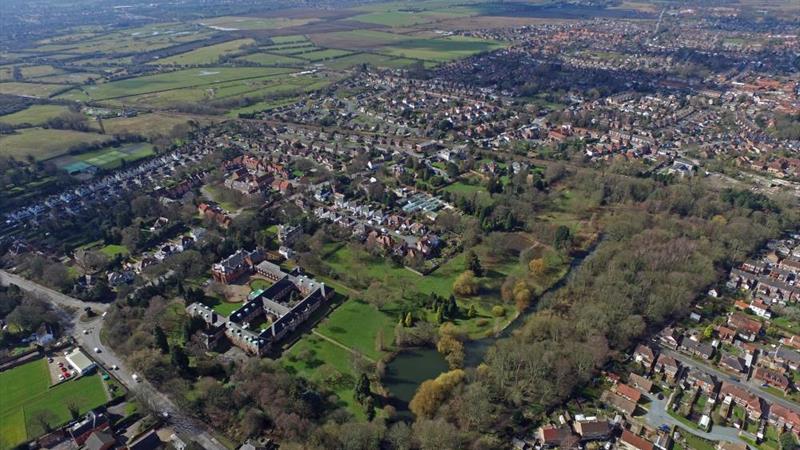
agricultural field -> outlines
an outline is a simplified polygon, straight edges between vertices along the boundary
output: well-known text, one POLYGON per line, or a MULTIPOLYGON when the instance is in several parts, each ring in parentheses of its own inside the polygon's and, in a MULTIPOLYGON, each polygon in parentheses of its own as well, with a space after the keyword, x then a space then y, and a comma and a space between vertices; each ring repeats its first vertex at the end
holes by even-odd
POLYGON ((69 111, 68 107, 61 105, 33 105, 25 109, 11 114, 0 116, 0 123, 4 123, 15 126, 26 124, 35 126, 42 125, 50 119, 58 116, 69 111))
POLYGON ((234 16, 225 16, 209 19, 205 19, 197 23, 217 31, 259 30, 269 30, 300 26, 318 21, 320 19, 299 19, 277 18, 242 17, 234 16))
POLYGON ((55 93, 65 89, 64 85, 58 84, 17 82, 0 82, 0 94, 16 95, 21 96, 43 98, 47 98, 55 93))
POLYGON ((381 55, 366 53, 359 53, 323 62, 325 66, 331 69, 338 70, 346 70, 362 64, 366 64, 377 67, 398 68, 411 64, 413 61, 381 55))
POLYGON ((166 92, 181 89, 213 85, 232 81, 258 78, 273 75, 288 73, 290 69, 272 68, 248 68, 210 67, 202 68, 188 69, 111 82, 70 91, 62 94, 59 98, 84 101, 113 99, 157 92, 166 92))
POLYGON ((78 131, 36 128, 20 129, 15 134, 0 136, 0 154, 21 159, 31 156, 39 160, 45 160, 65 154, 71 147, 81 144, 90 144, 104 142, 110 140, 112 136, 78 131))
POLYGON ((437 62, 443 62, 468 57, 478 53, 491 51, 503 48, 505 44, 498 42, 462 36, 453 36, 437 39, 413 39, 396 44, 381 47, 375 50, 378 53, 408 58, 437 62))
POLYGON ((28 80, 35 78, 62 73, 62 71, 50 65, 18 65, 14 66, 0 66, 0 81, 15 81, 13 75, 14 71, 14 67, 18 67, 23 80, 28 80))
POLYGON ((166 58, 153 61, 147 64, 168 65, 207 65, 217 63, 220 57, 236 53, 240 51, 241 47, 252 44, 256 41, 249 39, 239 39, 200 48, 191 51, 166 58))
POLYGON ((275 44, 282 44, 302 42, 306 42, 308 39, 303 35, 288 35, 284 36, 276 36, 271 38, 271 41, 275 44))
POLYGON ((462 17, 466 14, 426 11, 422 12, 406 10, 400 10, 388 12, 373 12, 355 16, 350 19, 365 23, 389 26, 390 27, 406 27, 459 17, 462 17))
POLYGON ((69 404, 77 406, 80 414, 84 414, 91 409, 104 404, 108 401, 108 395, 99 375, 91 375, 68 381, 51 388, 50 379, 46 361, 42 359, 0 373, 0 450, 10 449, 27 440, 32 439, 44 433, 43 422, 53 427, 60 425, 70 420, 69 404))
POLYGON ((388 32, 371 30, 354 30, 350 31, 335 32, 313 35, 309 38, 318 46, 359 50, 369 50, 381 46, 401 42, 409 39, 408 36, 401 35, 388 32))
POLYGON ((184 125, 191 121, 197 122, 201 124, 206 124, 212 121, 211 118, 203 116, 182 115, 174 113, 167 114, 159 113, 149 113, 147 114, 142 114, 132 117, 122 117, 107 119, 103 119, 103 126, 107 134, 119 134, 127 132, 144 136, 150 138, 161 135, 169 135, 175 126, 184 125))
POLYGON ((328 60, 350 55, 353 53, 348 51, 343 50, 331 49, 325 49, 327 50, 322 50, 305 53, 298 56, 302 58, 314 62, 328 60))
POLYGON ((255 53, 237 58, 236 60, 246 61, 264 66, 287 65, 292 65, 305 64, 305 61, 297 58, 281 55, 266 53, 255 53))

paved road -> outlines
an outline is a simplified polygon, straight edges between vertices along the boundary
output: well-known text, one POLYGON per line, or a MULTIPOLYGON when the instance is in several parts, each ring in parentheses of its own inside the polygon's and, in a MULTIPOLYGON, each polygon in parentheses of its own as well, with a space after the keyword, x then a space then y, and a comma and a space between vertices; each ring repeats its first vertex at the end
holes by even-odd
POLYGON ((746 443, 738 437, 739 430, 735 428, 716 425, 713 426, 710 432, 704 432, 697 429, 692 429, 667 413, 667 399, 661 400, 652 396, 647 396, 651 401, 648 412, 645 416, 645 420, 652 426, 657 428, 664 424, 671 426, 677 426, 689 433, 714 441, 723 441, 746 444, 746 443))
POLYGON ((179 431, 188 435, 208 450, 227 450, 202 425, 181 412, 167 396, 156 390, 147 380, 133 381, 133 372, 113 351, 100 341, 100 332, 104 319, 102 314, 81 322, 80 318, 87 306, 96 311, 106 311, 110 305, 105 304, 89 303, 70 297, 16 275, 0 270, 0 285, 15 284, 25 291, 33 293, 52 303, 61 312, 65 327, 65 332, 69 334, 104 367, 114 374, 127 389, 138 396, 156 411, 169 413, 171 424, 179 431), (64 307, 74 310, 72 315, 65 313, 64 307), (118 366, 118 370, 109 370, 114 366, 118 366))
POLYGON ((800 405, 784 398, 779 397, 766 391, 759 389, 759 384, 753 381, 741 381, 739 378, 724 372, 717 368, 708 364, 697 361, 688 356, 672 350, 662 348, 661 352, 678 360, 685 366, 699 368, 715 376, 720 380, 734 384, 766 400, 767 402, 781 405, 800 414, 800 405))

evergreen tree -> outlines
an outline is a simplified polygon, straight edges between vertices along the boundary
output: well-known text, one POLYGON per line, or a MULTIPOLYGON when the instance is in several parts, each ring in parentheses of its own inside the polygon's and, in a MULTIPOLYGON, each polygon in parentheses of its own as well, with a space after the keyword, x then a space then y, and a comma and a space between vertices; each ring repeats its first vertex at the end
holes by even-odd
POLYGON ((186 373, 189 368, 189 359, 182 347, 176 345, 172 347, 171 356, 171 363, 182 373, 186 373))
POLYGON ((475 305, 470 305, 469 309, 467 314, 469 318, 473 318, 477 317, 478 313, 475 307, 475 305))
POLYGON ((447 307, 447 316, 452 319, 456 317, 458 313, 458 307, 455 296, 452 293, 449 298, 449 299, 447 307))
POLYGON ((370 381, 366 374, 362 373, 357 382, 355 388, 355 398, 359 403, 364 404, 367 398, 371 398, 371 390, 370 381))
POLYGON ((444 323, 444 319, 443 308, 439 308, 437 311, 436 316, 436 321, 439 325, 440 324, 444 323))
POLYGON ((467 269, 473 272, 477 278, 483 276, 483 269, 477 254, 473 251, 471 249, 467 256, 467 269))
POLYGON ((154 335, 155 345, 158 347, 162 354, 168 354, 170 350, 168 342, 167 337, 163 330, 160 326, 156 325, 154 329, 154 335))

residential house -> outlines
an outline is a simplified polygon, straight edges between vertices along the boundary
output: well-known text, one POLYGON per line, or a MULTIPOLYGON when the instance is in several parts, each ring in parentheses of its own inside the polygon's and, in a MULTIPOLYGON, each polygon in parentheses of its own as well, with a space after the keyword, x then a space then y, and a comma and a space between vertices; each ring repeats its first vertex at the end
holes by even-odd
POLYGON ((768 421, 780 431, 786 429, 791 430, 796 432, 800 432, 800 415, 796 412, 779 404, 775 403, 770 406, 768 421))
POLYGON ((637 389, 626 384, 622 383, 618 383, 615 388, 616 393, 621 396, 637 404, 641 398, 641 392, 637 389))
POLYGON ((623 448, 630 450, 653 450, 654 448, 653 444, 649 441, 642 437, 638 436, 627 430, 624 430, 621 436, 619 441, 623 448))
POLYGON ((693 386, 710 395, 716 390, 717 384, 716 380, 709 374, 704 371, 697 369, 691 369, 687 376, 687 381, 693 386))
POLYGON ((709 343, 700 342, 690 338, 684 338, 680 344, 680 348, 686 352, 692 354, 692 355, 701 357, 705 359, 710 359, 713 355, 714 349, 709 343))
POLYGON ((760 299, 754 299, 748 306, 751 311, 758 316, 766 319, 770 319, 772 317, 772 313, 769 305, 760 299))
POLYGON ((737 331, 738 336, 743 339, 748 341, 753 342, 762 331, 762 326, 761 322, 746 315, 745 313, 735 312, 728 317, 728 325, 737 331))
POLYGON ((648 346, 643 345, 639 344, 636 348, 633 354, 634 360, 644 366, 649 371, 655 361, 655 355, 652 349, 648 346))
POLYGON ((540 427, 538 431, 537 436, 544 448, 555 448, 560 447, 569 439, 573 436, 572 429, 567 426, 556 427, 552 426, 548 426, 546 427, 540 427))
POLYGON ((769 355, 775 363, 795 371, 800 370, 800 353, 781 344, 775 351, 769 355))
POLYGON ((106 430, 109 428, 110 424, 107 414, 94 410, 87 413, 83 420, 79 421, 67 429, 69 433, 77 446, 83 445, 93 432, 106 430))
POLYGON ((674 350, 678 348, 678 346, 681 342, 682 336, 678 331, 671 327, 665 327, 658 335, 658 339, 661 344, 665 346, 674 350))
POLYGON ((611 406, 629 417, 633 415, 637 406, 636 402, 634 402, 620 395, 613 391, 607 390, 601 396, 601 401, 606 404, 611 406))
POLYGON ((749 417, 751 417, 754 421, 760 419, 762 412, 761 401, 759 397, 739 386, 735 384, 723 381, 720 390, 720 396, 723 400, 724 403, 733 403, 745 409, 749 417))
POLYGON ((756 367, 753 373, 752 379, 761 381, 765 384, 780 389, 786 393, 790 388, 790 382, 787 377, 780 373, 780 372, 762 367, 756 367))
POLYGON ((719 325, 716 329, 719 338, 723 341, 729 342, 733 342, 737 334, 736 331, 728 327, 721 325, 719 325))
POLYGON ((680 369, 679 363, 673 358, 663 354, 660 354, 658 358, 655 365, 655 370, 665 375, 667 379, 671 381, 675 379, 680 369))
POLYGON ((643 394, 647 394, 651 392, 653 385, 652 381, 635 373, 631 373, 629 376, 628 383, 632 386, 639 390, 643 394))
POLYGON ((611 434, 612 428, 609 422, 605 420, 596 420, 594 421, 579 421, 574 424, 575 431, 580 437, 582 442, 602 440, 605 440, 609 438, 611 434))
POLYGON ((113 447, 116 443, 114 436, 107 430, 102 430, 100 431, 96 431, 91 433, 85 442, 84 445, 85 450, 107 450, 113 447))
POLYGON ((737 373, 742 373, 746 371, 746 365, 744 360, 740 358, 730 354, 724 354, 721 358, 719 363, 720 367, 730 370, 737 373))

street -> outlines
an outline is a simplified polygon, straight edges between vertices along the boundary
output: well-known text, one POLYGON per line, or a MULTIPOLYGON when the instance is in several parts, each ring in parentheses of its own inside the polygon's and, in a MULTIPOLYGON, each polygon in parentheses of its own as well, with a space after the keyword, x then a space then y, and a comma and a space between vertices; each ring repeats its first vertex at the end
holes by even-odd
POLYGON ((759 388, 759 384, 752 381, 748 382, 744 382, 730 374, 724 372, 713 366, 695 360, 688 356, 672 350, 662 348, 661 352, 666 355, 674 358, 685 366, 699 368, 717 377, 718 380, 736 385, 764 399, 770 403, 778 404, 794 411, 800 414, 800 405, 793 402, 770 393, 759 388))
POLYGON ((167 396, 157 390, 146 380, 140 378, 138 383, 131 378, 134 372, 109 348, 103 345, 100 339, 100 333, 104 318, 102 313, 108 310, 109 304, 88 303, 65 295, 14 274, 0 270, 0 285, 7 286, 13 284, 48 301, 64 314, 62 316, 65 333, 71 335, 81 346, 87 352, 109 372, 114 374, 119 380, 133 395, 138 397, 158 413, 167 412, 170 416, 170 422, 177 431, 185 433, 208 450, 227 450, 207 430, 187 415, 183 414, 167 396), (80 321, 86 307, 91 307, 98 315, 88 320, 80 321), (74 311, 72 315, 65 313, 64 308, 68 308, 74 311), (118 366, 118 370, 110 370, 114 366, 118 366))

